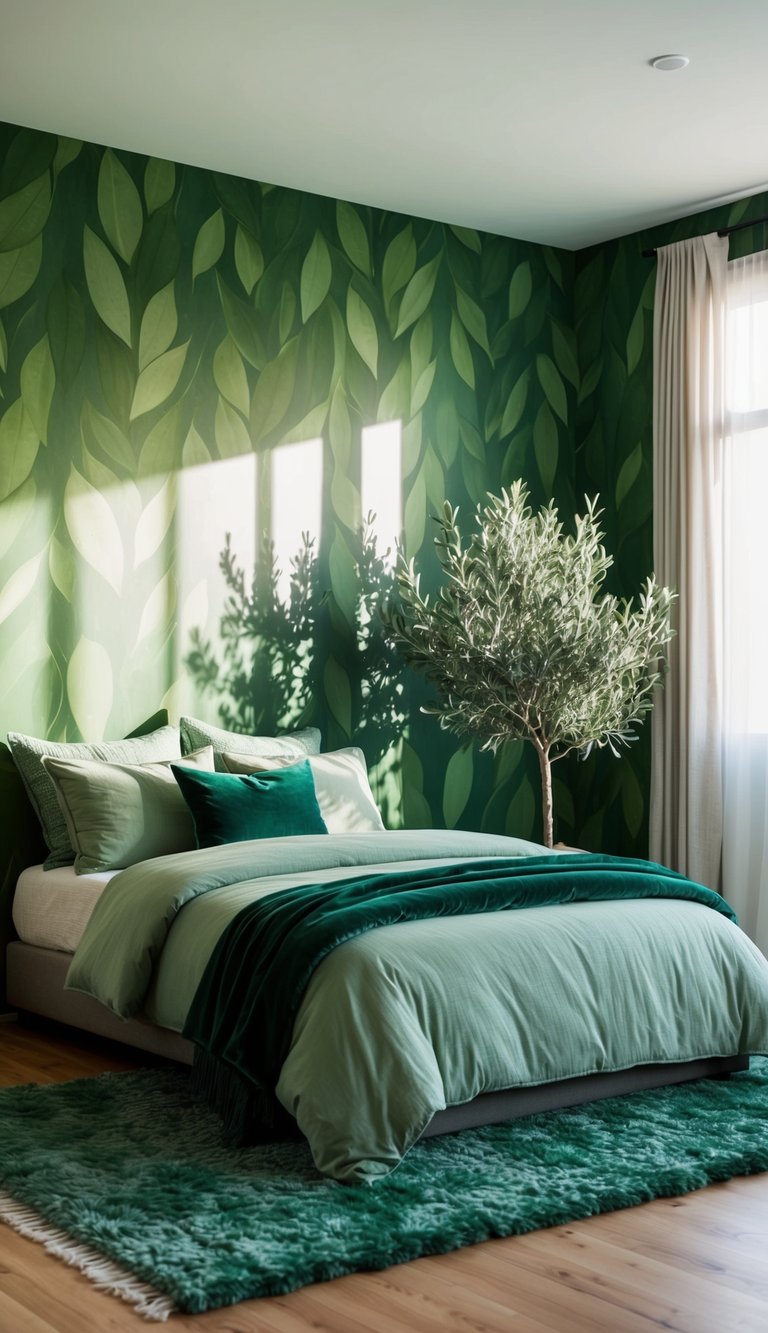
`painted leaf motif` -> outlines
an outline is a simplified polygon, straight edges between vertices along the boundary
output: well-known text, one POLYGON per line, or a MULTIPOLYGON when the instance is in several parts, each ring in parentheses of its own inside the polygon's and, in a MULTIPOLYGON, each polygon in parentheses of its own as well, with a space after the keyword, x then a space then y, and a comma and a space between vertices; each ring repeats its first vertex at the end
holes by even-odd
POLYGON ((87 285, 92 302, 98 314, 109 329, 129 347, 131 346, 131 319, 129 302, 124 280, 116 261, 104 244, 87 225, 84 229, 84 262, 87 285))
POLYGON ((359 588, 355 561, 338 526, 333 538, 329 555, 329 569, 332 592, 340 611, 350 626, 354 625, 359 588))
POLYGON ((640 363, 642 357, 644 341, 644 308, 641 302, 634 314, 627 337, 626 348, 627 374, 631 375, 640 363))
POLYGON ((170 573, 166 573, 157 584, 150 595, 142 612, 136 642, 136 647, 140 646, 144 641, 165 628, 169 623, 173 614, 175 603, 175 589, 170 573))
POLYGON ((111 661, 106 649, 102 644, 82 636, 74 649, 67 668, 66 685, 70 708, 80 735, 94 742, 103 739, 113 705, 113 674, 111 661))
POLYGON ((185 428, 182 413, 182 403, 178 400, 168 411, 163 414, 148 434, 140 452, 138 470, 141 476, 170 472, 178 466, 178 458, 185 428))
POLYGON ((135 456, 130 443, 120 429, 113 421, 102 414, 85 398, 81 412, 81 427, 84 439, 92 449, 95 444, 112 460, 131 472, 135 463, 135 456))
POLYGON ((72 465, 64 496, 64 517, 71 540, 82 558, 105 579, 117 594, 121 594, 123 579, 123 544, 117 520, 104 494, 92 486, 72 465))
POLYGON ((214 429, 216 444, 220 457, 225 458, 238 456, 251 451, 251 437, 242 419, 237 412, 224 398, 219 395, 215 414, 214 429))
POLYGON ((546 496, 551 495, 557 467, 559 448, 557 426, 547 403, 542 403, 535 419, 533 435, 534 441, 534 450, 538 469, 546 496))
POLYGON ((50 347, 58 380, 65 389, 70 387, 80 367, 85 347, 85 320, 82 302, 75 288, 61 276, 53 285, 48 302, 46 316, 50 347))
POLYGON ((130 264, 141 236, 143 224, 143 211, 138 191, 128 172, 112 150, 108 147, 103 154, 98 177, 97 198, 99 216, 106 235, 112 247, 126 263, 130 264))
POLYGON ((638 443, 623 463, 617 479, 615 500, 617 509, 621 508, 630 490, 638 476, 642 465, 643 455, 642 443, 638 443))
POLYGON ((432 828, 432 813, 430 807, 423 794, 423 767, 417 753, 407 741, 402 742, 402 790, 403 816, 406 827, 419 828, 432 828))
POLYGON ((217 284, 223 311, 228 330, 242 356, 258 371, 264 366, 266 358, 264 347, 258 329, 258 317, 256 311, 232 292, 217 273, 217 284))
POLYGON ((426 367, 417 380, 413 387, 411 399, 410 413, 413 418, 425 405, 433 383, 437 362, 435 358, 426 367))
POLYGON ((432 358, 433 336, 433 323, 431 315, 428 310, 417 322, 414 326, 410 341, 411 377, 413 384, 418 380, 432 358))
POLYGON ((352 733, 352 711, 350 682, 347 673, 334 656, 330 655, 325 665, 323 681, 325 694, 330 711, 333 717, 346 736, 350 737, 352 733))
POLYGON ((144 193, 147 211, 150 215, 160 208, 172 198, 175 187, 175 163, 162 159, 150 158, 145 169, 144 180, 144 193))
POLYGON ((479 235, 476 230, 455 225, 451 225, 450 229, 460 242, 469 249, 479 254, 482 253, 482 247, 479 235))
POLYGON ((287 341, 293 328, 297 305, 293 287, 290 282, 284 282, 280 301, 279 322, 279 333, 281 345, 287 341))
POLYGON ((570 339, 557 323, 552 320, 551 327, 552 344, 555 361, 561 373, 574 387, 578 388, 580 379, 575 347, 575 338, 570 330, 570 339))
POLYGON ((236 232, 234 252, 236 270, 246 293, 250 296, 256 284, 264 271, 264 258, 258 242, 242 227, 238 224, 236 232))
POLYGON ((47 171, 21 189, 0 201, 0 251, 17 250, 28 245, 42 230, 48 217, 52 199, 50 176, 47 171))
POLYGON ((531 838, 534 831, 534 822, 536 814, 536 803, 530 780, 527 775, 524 775, 518 788, 509 805, 505 823, 505 832, 507 836, 526 838, 531 838))
POLYGON ((276 427, 283 420, 292 399, 295 385, 298 339, 293 338, 282 350, 277 358, 266 366, 259 377, 254 392, 251 405, 251 423, 254 441, 261 439, 276 427))
POLYGON ((415 556, 423 544, 427 514, 426 482, 424 469, 423 465, 415 478, 406 497, 404 516, 404 533, 406 550, 409 557, 415 556))
POLYGON ((337 228, 342 247, 353 264, 369 277, 371 272, 370 252, 366 228, 357 210, 346 201, 338 201, 336 207, 336 216, 337 228))
POLYGON ((508 398, 502 419, 500 430, 501 437, 511 434, 516 428, 523 416, 527 399, 530 369, 526 368, 516 382, 508 398))
POLYGON ((54 585, 67 602, 71 603, 73 599, 76 583, 75 561, 70 547, 65 546, 54 536, 51 540, 49 551, 49 572, 54 585))
POLYGON ((177 386, 184 364, 189 343, 186 343, 165 353, 152 362, 140 373, 137 381, 130 412, 131 421, 154 409, 169 398, 177 386))
POLYGON ((214 355, 213 364, 214 380, 219 391, 244 417, 248 415, 250 404, 250 393, 244 364, 232 339, 228 337, 221 342, 214 355))
POLYGON ((321 436, 328 416, 329 406, 327 401, 317 405, 282 438, 284 443, 304 442, 321 436))
POLYGON ((536 364, 537 374, 542 388, 549 404, 566 426, 568 417, 567 406, 567 398, 562 378, 550 357, 540 352, 536 358, 536 364))
POLYGON ((26 293, 32 286, 39 272, 42 256, 42 237, 39 235, 28 244, 18 249, 0 252, 0 309, 7 307, 26 293))
POLYGON ((194 467, 210 463, 212 455, 193 424, 188 431, 183 447, 182 456, 182 463, 184 468, 194 467))
POLYGON ((432 299, 442 254, 438 253, 434 258, 415 272, 405 289, 400 307, 399 318, 395 336, 398 337, 423 314, 432 299))
POLYGON ((55 386, 55 372, 47 335, 44 335, 40 340, 29 352, 22 365, 20 376, 21 395, 25 410, 40 440, 45 444, 47 440, 48 419, 55 386))
POLYGON ((135 529, 133 562, 135 569, 152 557, 161 545, 174 517, 174 500, 170 481, 165 481, 157 492, 144 507, 135 529))
POLYGON ((177 332, 178 322, 173 280, 150 298, 144 313, 140 329, 138 362, 140 371, 160 356, 170 347, 177 332))
POLYGON ((406 352, 391 380, 384 390, 381 396, 377 413, 377 422, 396 420, 404 416, 407 412, 407 408, 410 401, 410 358, 406 352))
POLYGON ((4 500, 0 506, 0 557, 4 556, 12 547, 33 512, 37 489, 34 479, 30 476, 26 481, 4 500))
POLYGON ((375 379, 377 375, 378 353, 378 338, 375 321, 371 311, 350 283, 347 294, 346 317, 350 340, 375 379))
POLYGON ((485 314, 480 307, 465 291, 457 286, 456 294, 458 314, 466 330, 474 340, 486 353, 491 360, 491 351, 489 346, 485 314))
POLYGON ((0 501, 4 500, 26 480, 32 470, 39 448, 39 438, 30 418, 24 407, 23 401, 20 397, 9 407, 0 420, 0 501))
MULTIPOLYGON (((418 414, 410 420, 406 422, 402 429, 402 472, 403 478, 409 477, 419 463, 421 458, 422 436, 422 416, 418 414)), ((438 445, 442 443, 444 432, 438 423, 439 434, 438 445)), ((438 408, 438 414, 443 405, 438 408)), ((455 433, 458 437, 458 429, 455 433)))
POLYGON ((508 311, 510 320, 517 318, 526 311, 531 297, 533 285, 530 261, 526 260, 517 266, 510 282, 508 311))
POLYGON ((443 794, 443 815, 446 828, 455 828, 467 805, 472 789, 474 769, 472 748, 458 749, 451 757, 446 767, 443 794))
POLYGON ((317 231, 302 266, 300 285, 300 296, 302 319, 305 324, 310 317, 320 306, 329 292, 332 274, 331 257, 325 240, 320 231, 317 231))
POLYGON ((8 351, 7 338, 4 326, 0 319, 0 371, 5 372, 7 368, 7 361, 8 351))
POLYGON ((52 165, 55 178, 69 165, 76 160, 82 150, 83 144, 82 140, 59 135, 57 148, 52 165))
POLYGON ((645 804, 642 792, 636 775, 630 765, 626 763, 623 767, 622 798, 622 809, 627 826, 633 838, 638 836, 642 826, 645 809, 645 804))
POLYGON ((389 308, 393 297, 413 278, 417 257, 417 250, 413 232, 413 227, 410 222, 390 243, 385 254, 382 269, 382 288, 385 302, 389 308))
POLYGON ((450 330, 450 348, 452 361, 459 375, 472 390, 475 386, 474 366, 468 341, 462 325, 455 312, 452 312, 450 330))
POLYGON ((0 590, 0 623, 4 622, 25 600, 31 592, 35 584, 43 555, 39 554, 25 562, 13 573, 0 590))
POLYGON ((225 242, 225 225, 222 211, 220 207, 203 223, 198 233, 194 246, 192 262, 192 277, 193 281, 199 276, 214 266, 221 257, 225 242))

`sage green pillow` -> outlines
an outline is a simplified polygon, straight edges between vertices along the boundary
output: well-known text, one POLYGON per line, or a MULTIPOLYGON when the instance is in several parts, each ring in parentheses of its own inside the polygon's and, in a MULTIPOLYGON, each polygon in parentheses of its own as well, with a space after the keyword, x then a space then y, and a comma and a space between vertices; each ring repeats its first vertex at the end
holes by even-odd
POLYGON ((239 775, 193 771, 174 764, 171 768, 192 814, 198 847, 206 847, 252 839, 328 833, 320 812, 309 762, 305 760, 285 768, 257 774, 239 775))
POLYGON ((92 743, 56 743, 14 732, 8 732, 8 744, 32 805, 39 819, 50 852, 43 865, 46 870, 72 864, 75 854, 52 780, 42 764, 43 757, 49 757, 64 760, 91 759, 124 764, 137 764, 159 761, 173 761, 181 758, 180 736, 177 727, 165 725, 143 734, 116 741, 92 743))
MULTIPOLYGON (((54 785, 75 853, 74 871, 79 874, 121 869, 147 859, 195 848, 195 834, 193 820, 173 774, 170 763, 114 764, 96 760, 64 760, 44 756, 41 762, 54 785)), ((213 772, 213 752, 210 746, 179 761, 182 765, 213 772)))
POLYGON ((227 750, 258 757, 300 759, 320 752, 321 734, 317 728, 306 728, 274 737, 246 735, 226 730, 197 719, 181 716, 180 729, 182 753, 186 754, 208 745, 213 746, 216 771, 224 771, 224 765, 220 756, 227 750))

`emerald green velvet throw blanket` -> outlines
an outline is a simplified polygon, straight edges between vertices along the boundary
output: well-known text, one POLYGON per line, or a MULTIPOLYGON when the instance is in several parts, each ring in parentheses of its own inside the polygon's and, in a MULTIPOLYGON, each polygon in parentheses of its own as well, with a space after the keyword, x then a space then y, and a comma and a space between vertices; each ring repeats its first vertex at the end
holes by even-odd
POLYGON ((290 1046, 294 1022, 314 969, 337 946, 375 928, 402 922, 579 902, 645 898, 685 899, 705 905, 736 921, 731 908, 717 893, 659 865, 641 860, 583 854, 498 858, 348 879, 336 884, 303 885, 270 894, 240 911, 223 933, 207 965, 186 1020, 183 1034, 197 1045, 196 1076, 201 1091, 223 1116, 230 1139, 242 1142, 287 1125, 274 1096, 274 1089, 290 1046))

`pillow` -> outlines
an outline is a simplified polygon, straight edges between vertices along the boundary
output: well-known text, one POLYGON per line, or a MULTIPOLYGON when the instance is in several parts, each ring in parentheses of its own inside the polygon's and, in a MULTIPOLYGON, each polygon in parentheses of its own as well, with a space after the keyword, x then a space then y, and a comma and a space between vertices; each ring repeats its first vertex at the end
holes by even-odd
POLYGON ((310 754, 316 754, 320 752, 321 734, 317 728, 308 728, 276 737, 251 736, 225 730, 199 720, 183 716, 180 720, 180 729, 182 753, 186 754, 208 745, 213 746, 216 771, 224 771, 220 757, 223 751, 228 750, 259 757, 301 759, 310 754))
MULTIPOLYGON (((75 872, 81 874, 123 868, 152 857, 195 849, 195 836, 193 820, 168 763, 114 764, 96 760, 64 760, 43 756, 42 764, 53 782, 75 853, 75 872)), ((213 772, 213 752, 210 746, 179 761, 183 765, 213 772)))
MULTIPOLYGON (((308 758, 321 815, 330 834, 363 831, 383 831, 384 825, 370 789, 364 755, 360 748, 350 747, 308 758)), ((225 751, 220 758, 229 773, 244 774, 285 767, 296 762, 288 758, 267 760, 253 757, 246 754, 225 751)))
POLYGON ((172 765, 172 770, 192 814, 198 847, 205 847, 252 839, 322 833, 328 832, 320 813, 309 763, 305 759, 288 767, 260 774, 244 775, 199 772, 172 765))
POLYGON ((176 760, 182 758, 178 728, 166 725, 144 734, 138 734, 120 741, 92 743, 56 743, 13 732, 8 732, 8 744, 31 802, 40 821, 49 852, 44 864, 45 870, 73 863, 75 856, 53 782, 41 762, 44 756, 65 760, 76 759, 90 759, 127 764, 176 760))

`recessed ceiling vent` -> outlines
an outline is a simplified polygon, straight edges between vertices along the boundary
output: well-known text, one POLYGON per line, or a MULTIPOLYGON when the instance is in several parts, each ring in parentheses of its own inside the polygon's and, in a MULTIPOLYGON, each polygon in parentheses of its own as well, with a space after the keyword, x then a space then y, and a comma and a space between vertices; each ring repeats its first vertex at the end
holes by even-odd
POLYGON ((680 54, 666 54, 654 58, 649 62, 653 68, 663 71, 673 71, 681 69, 685 67, 689 64, 689 58, 680 54))

